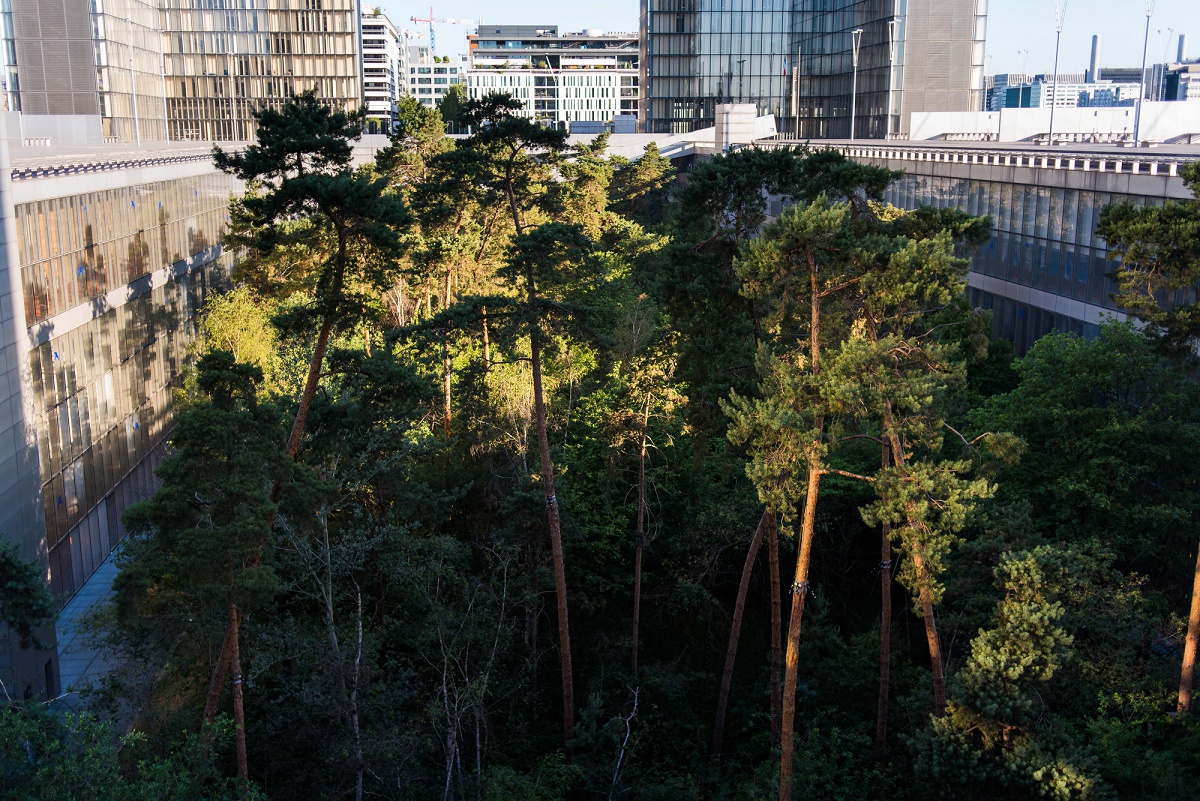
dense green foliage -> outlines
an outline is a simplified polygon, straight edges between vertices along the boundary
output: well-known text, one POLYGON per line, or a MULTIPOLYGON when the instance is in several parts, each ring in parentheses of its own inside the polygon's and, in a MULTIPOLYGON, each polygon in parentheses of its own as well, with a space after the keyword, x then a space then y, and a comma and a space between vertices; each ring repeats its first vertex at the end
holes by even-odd
MULTIPOLYGON (((207 311, 204 340, 153 499, 130 511, 112 640, 131 668, 112 677, 108 698, 134 702, 146 766, 192 754, 210 684, 244 736, 250 781, 269 799, 755 799, 778 795, 784 753, 795 798, 1187 799, 1200 784, 1200 726, 1174 711, 1196 544, 1200 396, 1187 367, 1161 352, 1156 332, 1110 323, 1096 340, 1050 334, 1017 361, 962 298, 968 255, 989 236, 990 223, 952 210, 899 211, 878 199, 895 174, 858 165, 831 151, 743 150, 696 163, 680 181, 653 147, 635 161, 605 157, 605 140, 569 148, 563 135, 513 117, 511 100, 494 96, 455 110, 471 137, 446 140, 438 112, 408 104, 399 133, 373 164, 351 170, 342 139, 354 125, 304 101, 265 121, 263 146, 224 164, 259 183, 236 207, 237 287, 207 311), (896 564, 890 632, 890 707, 879 705, 881 535, 896 564), (733 644, 721 754, 710 749, 736 598, 741 597, 740 641, 733 644), (763 512, 778 514, 779 550, 742 566, 763 512), (222 666, 232 630, 240 648, 245 728, 222 666), (557 583, 552 508, 560 521, 565 584, 557 583), (560 659, 565 585, 572 660, 560 659), (786 629, 794 654, 786 671, 779 646, 786 629), (878 709, 887 709, 886 737, 875 742, 878 709), (564 707, 574 730, 563 743, 564 707)), ((214 762, 226 777, 236 772, 236 737, 212 740, 214 762)), ((88 748, 83 734, 45 730, 35 749, 88 748)))

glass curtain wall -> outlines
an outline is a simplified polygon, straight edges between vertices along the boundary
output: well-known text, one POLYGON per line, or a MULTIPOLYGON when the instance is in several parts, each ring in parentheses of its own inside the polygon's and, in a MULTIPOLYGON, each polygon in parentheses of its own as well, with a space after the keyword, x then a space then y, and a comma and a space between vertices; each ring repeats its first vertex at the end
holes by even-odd
POLYGON ((889 130, 889 97, 898 101, 903 89, 903 23, 908 0, 797 0, 795 23, 795 41, 799 62, 797 81, 797 105, 783 129, 804 138, 849 138, 851 125, 851 98, 854 79, 852 38, 854 29, 862 29, 857 76, 854 131, 857 138, 885 138, 889 130), (895 62, 892 57, 891 29, 888 22, 897 20, 895 62))
MULTIPOLYGON (((1116 287, 1108 275, 1121 268, 1119 263, 1110 259, 1105 243, 1094 233, 1102 207, 1125 200, 1138 205, 1162 205, 1161 198, 1005 182, 915 174, 910 172, 889 186, 884 199, 906 210, 920 207, 959 208, 973 215, 989 215, 994 221, 993 237, 972 256, 971 272, 1077 301, 1117 313, 1118 309, 1111 297, 1116 287)), ((994 309, 993 325, 996 335, 1012 340, 1017 353, 1022 355, 1037 338, 1053 328, 1094 335, 1096 326, 1029 304, 972 289, 977 306, 994 309)), ((1164 304, 1193 302, 1195 290, 1160 297, 1164 304)))
POLYGON ((154 489, 153 469, 161 455, 159 446, 172 412, 172 388, 179 384, 197 311, 210 287, 229 271, 229 257, 218 247, 228 225, 227 198, 241 187, 229 175, 215 174, 110 189, 16 205, 18 245, 28 326, 42 337, 30 355, 39 442, 40 469, 52 590, 68 598, 91 575, 122 535, 119 513, 154 489), (55 315, 88 305, 95 315, 81 324, 55 315))
POLYGON ((792 0, 644 0, 643 30, 646 52, 642 82, 646 89, 644 130, 655 133, 685 132, 715 125, 715 105, 729 103, 753 103, 760 114, 782 116, 790 93, 792 0))
POLYGON ((262 108, 280 106, 292 95, 312 89, 323 102, 340 109, 356 110, 361 104, 360 20, 358 0, 180 0, 165 10, 165 65, 171 138, 219 141, 252 139, 255 133, 251 113, 262 108))

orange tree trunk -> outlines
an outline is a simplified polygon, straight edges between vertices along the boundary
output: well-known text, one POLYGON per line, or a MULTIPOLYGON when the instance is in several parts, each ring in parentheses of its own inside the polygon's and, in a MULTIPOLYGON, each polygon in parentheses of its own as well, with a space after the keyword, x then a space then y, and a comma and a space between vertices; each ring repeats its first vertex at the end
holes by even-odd
POLYGON ((1200 637, 1200 549, 1198 549, 1188 625, 1186 636, 1177 706, 1177 710, 1181 715, 1190 712, 1193 686, 1194 671, 1198 641, 1200 637))
MULTIPOLYGON (((886 759, 886 740, 889 709, 890 677, 890 649, 892 609, 891 605, 892 549, 890 537, 890 524, 884 523, 882 527, 881 560, 880 564, 881 590, 880 671, 877 711, 876 742, 876 758, 882 765, 886 759)), ((888 443, 884 442, 882 446, 882 467, 886 469, 890 463, 888 443)))
MULTIPOLYGON (((573 737, 574 704, 573 699, 573 672, 568 617, 567 591, 559 509, 554 487, 554 473, 550 455, 540 359, 540 340, 536 317, 530 321, 531 360, 534 389, 535 421, 537 432, 542 481, 550 533, 557 606, 563 703, 563 726, 564 748, 573 737)), ((530 314, 536 315, 537 301, 533 276, 531 271, 528 277, 530 314)))

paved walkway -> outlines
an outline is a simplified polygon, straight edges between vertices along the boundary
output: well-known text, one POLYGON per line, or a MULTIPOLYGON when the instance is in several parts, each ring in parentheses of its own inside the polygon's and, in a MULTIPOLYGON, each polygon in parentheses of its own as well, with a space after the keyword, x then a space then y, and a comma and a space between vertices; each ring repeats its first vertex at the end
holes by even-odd
POLYGON ((83 624, 87 616, 112 596, 112 582, 118 573, 114 560, 115 555, 111 554, 61 611, 57 621, 57 632, 61 690, 57 705, 72 711, 83 711, 84 706, 78 692, 97 682, 118 663, 108 661, 109 657, 93 643, 92 633, 84 629, 83 624))

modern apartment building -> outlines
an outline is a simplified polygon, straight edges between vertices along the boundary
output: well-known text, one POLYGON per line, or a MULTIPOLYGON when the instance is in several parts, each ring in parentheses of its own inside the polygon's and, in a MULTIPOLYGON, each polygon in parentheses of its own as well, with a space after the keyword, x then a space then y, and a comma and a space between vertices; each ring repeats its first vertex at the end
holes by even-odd
POLYGON ((769 0, 764 4, 743 0, 641 0, 643 127, 646 132, 683 132, 714 125, 715 106, 724 103, 754 103, 760 115, 774 114, 783 129, 805 138, 847 137, 854 117, 855 136, 866 138, 901 137, 908 133, 908 116, 915 111, 969 111, 982 109, 986 0, 769 0))
POLYGON ((424 106, 435 106, 445 95, 451 86, 465 83, 465 77, 460 66, 450 63, 449 58, 433 55, 429 46, 417 44, 408 46, 408 95, 417 99, 424 106))
POLYGON ((397 102, 407 93, 409 76, 408 59, 409 52, 405 33, 395 28, 387 17, 381 13, 364 13, 361 18, 362 42, 363 98, 368 133, 390 133, 398 123, 397 102))
POLYGON ((523 103, 522 116, 554 127, 569 128, 573 122, 606 123, 621 115, 637 115, 639 106, 639 47, 637 34, 611 33, 593 29, 577 33, 559 33, 557 26, 499 26, 483 25, 476 34, 468 36, 469 49, 468 92, 473 99, 495 92, 506 92, 523 103))

